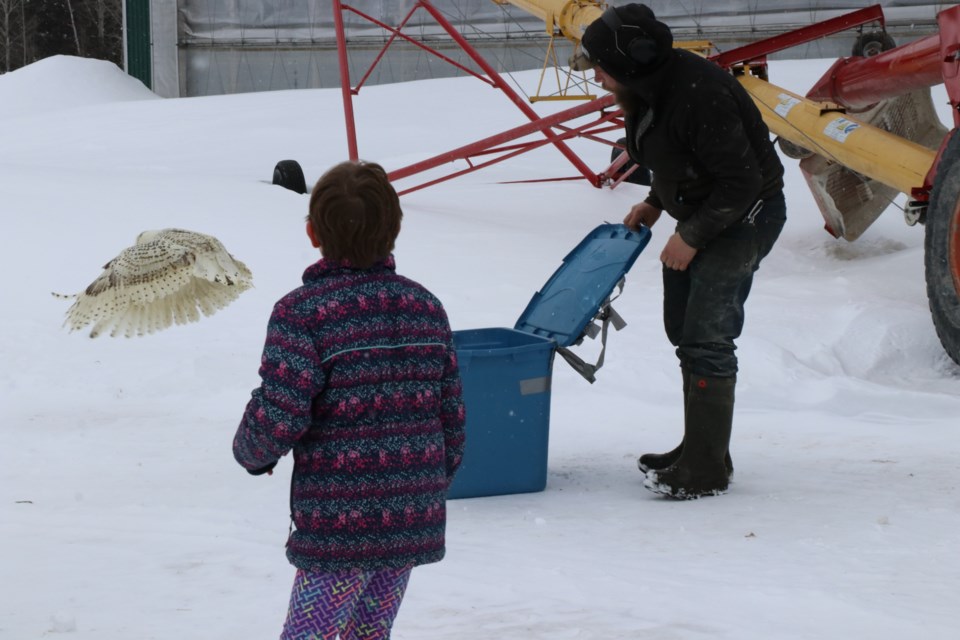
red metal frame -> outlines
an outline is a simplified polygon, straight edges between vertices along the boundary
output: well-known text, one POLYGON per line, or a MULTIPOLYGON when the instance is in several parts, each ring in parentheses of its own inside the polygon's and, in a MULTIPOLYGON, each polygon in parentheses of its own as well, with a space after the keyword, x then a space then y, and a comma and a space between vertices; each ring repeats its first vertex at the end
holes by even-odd
POLYGON ((828 101, 853 109, 864 109, 886 99, 890 99, 939 84, 944 81, 941 70, 940 35, 935 34, 871 57, 850 57, 837 60, 807 94, 808 98, 819 101, 828 101))
MULTIPOLYGON (((812 99, 830 101, 852 109, 862 109, 885 99, 889 99, 944 83, 952 109, 955 129, 960 125, 960 6, 956 6, 939 13, 937 17, 939 29, 938 33, 868 58, 852 57, 838 60, 806 95, 812 99)), ((926 202, 932 189, 942 155, 950 136, 946 136, 938 154, 926 176, 923 185, 913 190, 912 197, 916 200, 926 202)))
POLYGON ((762 40, 709 57, 723 68, 729 68, 736 65, 764 60, 771 54, 859 26, 874 22, 885 23, 881 5, 872 6, 837 17, 762 40))
MULTIPOLYGON (((944 83, 953 109, 955 127, 960 126, 960 5, 938 13, 939 33, 868 58, 852 57, 839 59, 806 95, 811 99, 832 102, 850 109, 862 109, 885 99, 893 98, 920 89, 944 83)), ((745 63, 759 63, 765 66, 765 57, 772 53, 854 27, 874 22, 885 25, 881 5, 874 5, 861 10, 735 49, 712 57, 715 62, 726 68, 745 63)), ((948 136, 924 181, 924 185, 913 190, 913 199, 927 202, 948 136)))
POLYGON ((960 5, 937 14, 938 19, 940 47, 941 72, 950 102, 953 107, 955 126, 960 126, 960 5))
MULTIPOLYGON (((553 144, 573 165, 584 179, 599 187, 605 176, 594 172, 563 142, 590 127, 583 127, 558 133, 552 128, 562 122, 608 108, 613 98, 605 102, 599 100, 562 113, 570 115, 560 118, 558 114, 546 119, 541 118, 501 77, 476 50, 428 0, 417 0, 398 28, 391 27, 338 0, 333 0, 334 19, 350 160, 357 160, 359 156, 356 140, 356 130, 351 97, 358 94, 360 87, 398 36, 501 90, 532 123, 527 125, 392 172, 388 176, 394 180, 427 170, 457 159, 467 159, 479 155, 505 153, 500 158, 457 172, 445 178, 434 180, 403 192, 407 193, 490 165, 548 143, 553 144), (391 36, 357 86, 351 89, 343 15, 343 11, 348 11, 390 32, 391 36), (419 8, 429 13, 437 23, 483 71, 486 78, 459 64, 428 46, 404 34, 401 30, 419 8), (500 148, 495 145, 538 131, 546 137, 545 141, 500 148), (523 129, 526 133, 514 135, 518 129, 523 129)), ((617 114, 609 114, 600 118, 597 122, 607 122, 617 114)))
POLYGON ((960 127, 960 6, 938 13, 941 70, 943 80, 953 112, 955 128, 950 135, 946 136, 940 148, 937 156, 925 179, 923 188, 915 191, 913 195, 917 200, 926 201, 933 186, 942 156, 951 137, 957 133, 957 127, 960 127))
POLYGON ((866 108, 882 100, 897 97, 918 90, 944 83, 954 110, 954 126, 960 125, 960 113, 956 110, 960 102, 960 20, 960 5, 938 13, 939 32, 871 57, 852 57, 839 59, 807 95, 810 99, 830 101, 852 109, 866 108))
MULTIPOLYGON (((629 159, 623 153, 604 171, 595 174, 566 144, 565 140, 578 137, 618 146, 598 135, 622 127, 622 113, 613 106, 613 96, 607 96, 542 119, 501 77, 428 0, 417 0, 397 27, 392 27, 338 0, 332 0, 349 156, 353 161, 359 158, 352 100, 396 39, 403 39, 503 92, 531 122, 389 173, 390 180, 398 180, 455 161, 466 161, 467 168, 401 191, 407 193, 475 171, 551 143, 573 164, 579 175, 569 179, 587 179, 593 186, 617 186, 630 172, 619 173, 629 159), (390 37, 356 87, 351 87, 343 18, 345 10, 389 32, 390 37), (486 75, 479 74, 402 32, 418 8, 427 11, 486 75), (563 123, 597 113, 595 120, 572 129, 563 123), (505 144, 539 132, 546 139, 505 144)), ((845 58, 838 61, 807 96, 857 109, 920 88, 945 83, 954 114, 955 125, 960 127, 960 5, 937 14, 940 33, 870 58, 845 58)), ((709 57, 724 69, 743 64, 764 68, 770 54, 869 23, 886 24, 881 5, 874 5, 837 17, 709 57)), ((926 201, 939 163, 939 155, 922 187, 915 190, 914 197, 926 201)))
MULTIPOLYGON (((389 173, 390 181, 399 180, 430 169, 459 160, 467 161, 469 167, 450 174, 401 191, 401 195, 443 182, 492 165, 553 142, 549 139, 524 142, 511 145, 499 146, 537 132, 547 132, 567 121, 583 117, 595 112, 600 112, 595 120, 578 127, 562 127, 561 132, 552 134, 559 141, 577 137, 591 138, 602 132, 621 129, 623 125, 621 110, 617 109, 604 113, 613 103, 613 96, 609 95, 604 97, 555 114, 551 116, 537 119, 528 123, 389 173), (475 165, 473 159, 494 154, 501 154, 494 158, 475 165)), ((607 171, 597 174, 591 173, 587 177, 596 187, 606 181, 607 171)), ((574 179, 582 179, 582 175, 574 179)))
POLYGON ((489 84, 495 84, 490 80, 417 40, 403 33, 402 30, 406 25, 420 6, 418 4, 413 6, 406 16, 397 27, 392 27, 352 7, 343 6, 348 10, 391 33, 390 37, 364 76, 353 91, 357 93, 397 37, 401 38, 437 57, 468 74, 489 84))
POLYGON ((343 10, 340 0, 333 0, 333 16, 335 29, 342 97, 347 136, 349 159, 355 161, 359 159, 356 137, 355 119, 353 110, 348 61, 346 50, 346 41, 343 20, 343 10))

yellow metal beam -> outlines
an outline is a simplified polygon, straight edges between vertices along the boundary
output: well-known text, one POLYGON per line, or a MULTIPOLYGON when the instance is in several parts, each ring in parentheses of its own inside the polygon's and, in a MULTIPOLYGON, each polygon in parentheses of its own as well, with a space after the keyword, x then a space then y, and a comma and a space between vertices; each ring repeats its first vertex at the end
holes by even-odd
MULTIPOLYGON (((764 120, 773 133, 799 146, 839 163, 853 171, 878 181, 909 195, 914 188, 921 187, 928 171, 935 161, 936 153, 923 146, 862 122, 844 113, 835 106, 812 101, 771 84, 745 71, 739 78, 759 108, 764 120)), ((578 45, 586 27, 601 16, 607 5, 596 0, 493 0, 500 4, 510 4, 544 20, 547 32, 553 35, 558 32, 578 45)), ((676 42, 675 46, 707 55, 713 46, 708 42, 676 42)))
MULTIPOLYGON (((552 35, 558 32, 575 44, 579 44, 584 30, 594 21, 600 18, 608 4, 594 0, 492 0, 497 4, 503 5, 508 4, 514 6, 544 21, 547 33, 552 35)), ((713 46, 709 41, 700 40, 696 41, 677 41, 675 47, 697 52, 705 56, 712 52, 713 46)))
POLYGON ((576 43, 579 42, 586 27, 601 16, 606 7, 605 3, 588 0, 493 0, 498 4, 511 4, 534 16, 544 20, 547 32, 553 34, 557 29, 565 37, 576 43))
POLYGON ((838 163, 857 173, 861 174, 910 195, 913 189, 923 186, 926 174, 935 161, 937 153, 921 145, 860 121, 840 110, 834 105, 812 101, 771 84, 745 72, 738 79, 754 100, 771 132, 797 145, 838 163))

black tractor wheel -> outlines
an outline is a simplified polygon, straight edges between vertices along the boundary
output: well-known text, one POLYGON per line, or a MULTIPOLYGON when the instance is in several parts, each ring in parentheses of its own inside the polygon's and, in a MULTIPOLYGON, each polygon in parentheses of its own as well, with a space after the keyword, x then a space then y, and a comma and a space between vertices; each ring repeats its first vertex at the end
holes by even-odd
POLYGON ((272 181, 274 185, 278 185, 295 192, 299 194, 303 194, 307 193, 306 183, 303 171, 299 163, 294 160, 284 160, 277 163, 274 169, 272 181))
POLYGON ((926 216, 925 231, 925 266, 928 300, 937 333, 945 349, 952 359, 960 365, 960 135, 953 134, 939 164, 926 216))
MULTIPOLYGON (((650 170, 645 167, 639 167, 624 180, 630 183, 647 186, 651 185, 652 177, 650 170)), ((611 152, 611 163, 625 151, 622 147, 626 144, 626 139, 622 138, 618 140, 619 147, 614 147, 611 152)), ((615 179, 636 165, 632 160, 628 160, 621 168, 619 172, 613 178, 615 179)))
POLYGON ((852 49, 852 56, 870 57, 894 48, 897 46, 895 41, 886 31, 878 30, 861 33, 858 37, 852 49))

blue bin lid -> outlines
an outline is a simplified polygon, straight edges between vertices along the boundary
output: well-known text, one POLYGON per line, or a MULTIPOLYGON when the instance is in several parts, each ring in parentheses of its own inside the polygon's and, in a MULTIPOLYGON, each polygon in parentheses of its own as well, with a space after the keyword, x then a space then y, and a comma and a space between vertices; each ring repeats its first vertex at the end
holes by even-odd
POLYGON ((597 315, 603 302, 609 297, 620 280, 629 270, 650 239, 652 233, 645 226, 634 232, 622 224, 604 224, 591 231, 564 259, 562 264, 539 292, 535 294, 515 325, 515 329, 554 340, 561 347, 571 346, 580 339, 588 323, 597 315))

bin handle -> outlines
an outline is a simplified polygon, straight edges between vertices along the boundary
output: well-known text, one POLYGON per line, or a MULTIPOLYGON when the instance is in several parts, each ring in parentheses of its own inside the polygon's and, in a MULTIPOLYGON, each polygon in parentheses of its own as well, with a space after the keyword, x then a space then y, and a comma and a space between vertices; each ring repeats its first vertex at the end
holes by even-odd
MULTIPOLYGON (((619 293, 613 298, 607 298, 601 306, 600 312, 595 318, 601 320, 601 327, 599 332, 601 336, 601 351, 596 364, 589 364, 566 347, 558 347, 557 351, 575 371, 592 384, 596 381, 595 374, 602 367, 604 362, 608 329, 611 322, 617 332, 625 327, 626 323, 620 315, 615 311, 611 305, 612 300, 618 297, 624 286, 624 277, 618 282, 619 293)), ((592 338, 596 337, 597 333, 596 326, 591 323, 584 333, 592 338)), ((582 342, 582 337, 577 344, 582 342)))

